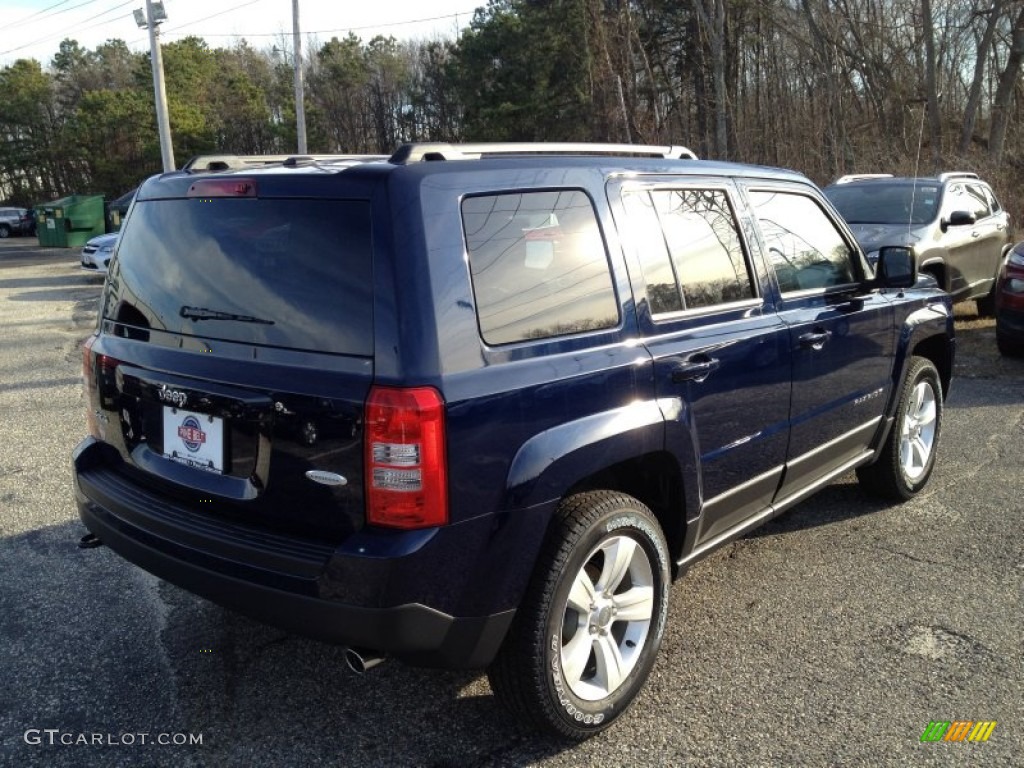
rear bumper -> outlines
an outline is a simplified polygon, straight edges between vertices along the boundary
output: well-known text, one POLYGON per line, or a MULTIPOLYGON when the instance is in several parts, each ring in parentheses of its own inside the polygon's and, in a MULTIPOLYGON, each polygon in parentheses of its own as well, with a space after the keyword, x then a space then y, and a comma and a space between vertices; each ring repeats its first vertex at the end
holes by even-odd
MULTIPOLYGON (((133 494, 106 477, 95 456, 107 448, 90 437, 74 453, 74 485, 79 514, 86 527, 114 552, 156 576, 228 608, 289 631, 330 642, 360 647, 395 656, 411 664, 450 668, 483 668, 494 658, 514 615, 514 608, 464 618, 415 601, 388 605, 357 605, 333 597, 343 593, 338 583, 372 573, 391 579, 408 570, 388 561, 408 559, 415 563, 418 551, 403 552, 404 546, 393 547, 391 553, 376 552, 365 570, 347 553, 323 544, 272 534, 238 530, 170 503, 159 509, 143 489, 133 494)), ((363 580, 355 595, 372 596, 381 594, 363 580)), ((431 549, 431 538, 420 533, 420 544, 415 550, 431 549)), ((422 571, 420 581, 443 576, 422 571)), ((461 568, 462 579, 474 577, 461 568)))

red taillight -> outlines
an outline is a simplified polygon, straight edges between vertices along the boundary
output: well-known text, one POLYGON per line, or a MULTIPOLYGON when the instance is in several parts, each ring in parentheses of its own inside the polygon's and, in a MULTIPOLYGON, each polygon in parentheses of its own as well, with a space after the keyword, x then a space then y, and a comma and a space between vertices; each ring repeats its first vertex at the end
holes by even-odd
POLYGON ((444 404, 439 393, 434 388, 400 388, 372 387, 366 403, 365 416, 366 511, 368 524, 405 529, 423 528, 443 525, 448 521, 444 404))
POLYGON ((93 334, 83 343, 82 350, 83 361, 82 366, 83 385, 85 390, 85 396, 88 433, 101 440, 102 436, 96 414, 97 402, 95 395, 97 383, 94 371, 94 360, 92 349, 97 337, 93 334))
POLYGON ((87 424, 90 435, 104 440, 105 432, 99 421, 99 413, 102 406, 104 392, 114 387, 113 377, 120 361, 106 355, 93 353, 93 347, 98 337, 94 334, 85 341, 82 348, 83 360, 82 370, 87 412, 87 424))

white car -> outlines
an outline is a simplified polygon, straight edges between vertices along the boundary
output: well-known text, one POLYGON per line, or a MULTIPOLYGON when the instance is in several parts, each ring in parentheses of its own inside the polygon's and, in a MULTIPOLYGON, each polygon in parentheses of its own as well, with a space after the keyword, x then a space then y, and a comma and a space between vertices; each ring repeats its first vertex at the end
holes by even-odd
POLYGON ((81 265, 83 270, 89 271, 99 274, 106 274, 109 263, 113 255, 119 235, 118 232, 100 235, 89 239, 81 252, 81 265))

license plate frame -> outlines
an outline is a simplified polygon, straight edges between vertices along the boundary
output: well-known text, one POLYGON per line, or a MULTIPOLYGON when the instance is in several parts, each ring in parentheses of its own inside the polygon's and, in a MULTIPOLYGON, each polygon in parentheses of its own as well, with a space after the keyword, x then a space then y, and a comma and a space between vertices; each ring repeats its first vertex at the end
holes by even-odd
POLYGON ((206 414, 163 405, 163 456, 168 459, 187 466, 216 474, 223 474, 225 465, 224 436, 224 419, 206 414))

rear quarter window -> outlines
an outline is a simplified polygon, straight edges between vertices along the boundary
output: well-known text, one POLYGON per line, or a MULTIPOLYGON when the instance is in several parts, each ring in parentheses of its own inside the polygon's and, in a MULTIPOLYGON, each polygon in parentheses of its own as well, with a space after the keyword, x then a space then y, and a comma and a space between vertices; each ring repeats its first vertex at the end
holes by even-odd
POLYGON ((481 335, 488 344, 497 345, 615 327, 619 321, 619 311, 604 243, 591 200, 581 189, 498 194, 466 198, 462 204, 462 218, 481 335))

